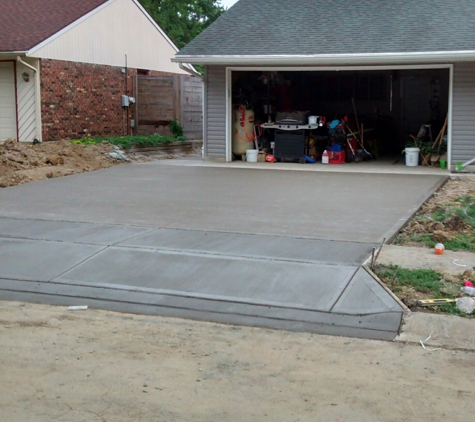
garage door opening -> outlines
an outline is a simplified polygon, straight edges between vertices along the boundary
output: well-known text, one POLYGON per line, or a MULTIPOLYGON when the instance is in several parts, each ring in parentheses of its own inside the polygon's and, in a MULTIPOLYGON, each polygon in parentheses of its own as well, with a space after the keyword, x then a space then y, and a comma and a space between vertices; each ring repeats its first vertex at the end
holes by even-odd
MULTIPOLYGON (((406 146, 411 146, 415 137, 424 140, 426 146, 434 142, 444 125, 449 111, 450 68, 426 68, 428 69, 334 70, 231 70, 232 105, 231 110, 232 160, 244 160, 248 149, 259 149, 259 162, 273 157, 276 161, 301 162, 321 162, 324 151, 331 151, 330 162, 336 163, 369 161, 376 160, 404 164, 405 157, 402 152, 406 146), (425 134, 420 132, 422 126, 426 128, 425 134)), ((447 149, 447 135, 437 146, 441 156, 447 149)))

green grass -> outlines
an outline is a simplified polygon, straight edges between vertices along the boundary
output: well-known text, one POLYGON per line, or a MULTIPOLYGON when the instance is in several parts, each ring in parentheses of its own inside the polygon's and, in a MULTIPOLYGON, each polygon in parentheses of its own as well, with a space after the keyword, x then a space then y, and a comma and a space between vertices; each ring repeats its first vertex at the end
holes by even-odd
MULTIPOLYGON (((379 278, 399 297, 403 300, 404 293, 407 294, 407 288, 411 288, 414 290, 413 299, 415 300, 422 297, 427 298, 438 299, 443 298, 454 299, 457 297, 444 291, 445 287, 442 274, 430 269, 419 269, 413 270, 404 268, 400 268, 393 265, 378 265, 375 270, 379 278)), ((427 307, 427 310, 439 313, 444 313, 466 317, 475 317, 475 312, 470 315, 465 314, 458 310, 455 303, 451 303, 440 306, 427 307)))
POLYGON ((441 295, 440 290, 445 286, 439 281, 443 278, 442 275, 433 270, 420 269, 412 270, 389 265, 390 266, 380 266, 380 271, 378 271, 378 276, 382 277, 386 282, 390 280, 388 284, 392 287, 395 292, 400 291, 402 286, 408 286, 412 287, 417 291, 424 293, 432 293, 436 299, 437 298, 446 297, 441 295))
MULTIPOLYGON (((442 223, 449 218, 455 216, 462 218, 467 225, 475 229, 475 196, 466 196, 457 198, 450 203, 445 205, 443 208, 429 214, 419 214, 414 219, 415 222, 425 223, 434 221, 442 223)), ((445 249, 455 251, 461 250, 475 252, 475 231, 471 233, 460 232, 452 237, 450 240, 444 242, 445 249)), ((437 242, 433 241, 430 234, 410 235, 402 233, 394 242, 396 244, 404 244, 408 242, 413 242, 422 244, 428 247, 433 248, 437 242)))
MULTIPOLYGON (((443 243, 446 250, 459 251, 464 251, 475 252, 475 234, 470 234, 462 233, 455 236, 449 240, 444 242, 443 243)), ((420 243, 430 248, 434 248, 438 242, 433 241, 430 234, 422 234, 420 235, 413 235, 408 237, 408 241, 420 243)), ((398 238, 395 244, 403 244, 406 242, 403 240, 398 238)))
POLYGON ((158 135, 158 134, 146 136, 132 136, 110 137, 84 138, 69 141, 72 143, 77 144, 93 145, 101 143, 103 141, 107 141, 124 149, 127 149, 133 147, 151 147, 163 144, 186 141, 186 139, 182 136, 175 137, 158 135))

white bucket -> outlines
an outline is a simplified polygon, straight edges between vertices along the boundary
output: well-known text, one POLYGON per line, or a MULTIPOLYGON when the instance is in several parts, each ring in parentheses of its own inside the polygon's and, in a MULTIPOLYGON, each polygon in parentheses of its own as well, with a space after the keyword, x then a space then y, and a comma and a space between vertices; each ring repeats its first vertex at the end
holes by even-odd
POLYGON ((311 125, 317 125, 317 117, 319 116, 315 116, 313 115, 308 117, 308 124, 311 125))
POLYGON ((419 155, 420 149, 418 148, 405 148, 405 156, 406 166, 418 166, 419 162, 419 155))
POLYGON ((246 150, 246 161, 249 162, 253 162, 253 163, 257 162, 258 152, 258 150, 254 149, 250 149, 246 150))

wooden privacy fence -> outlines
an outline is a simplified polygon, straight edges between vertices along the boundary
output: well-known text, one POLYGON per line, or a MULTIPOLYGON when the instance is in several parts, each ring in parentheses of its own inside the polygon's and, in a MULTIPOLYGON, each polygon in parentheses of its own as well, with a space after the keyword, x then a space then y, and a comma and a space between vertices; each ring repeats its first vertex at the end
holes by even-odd
POLYGON ((177 119, 184 129, 184 134, 187 139, 200 141, 203 137, 203 81, 197 77, 185 75, 150 76, 138 75, 136 85, 137 89, 136 98, 136 109, 137 133, 142 136, 156 133, 164 135, 170 133, 167 126, 173 119, 177 119))

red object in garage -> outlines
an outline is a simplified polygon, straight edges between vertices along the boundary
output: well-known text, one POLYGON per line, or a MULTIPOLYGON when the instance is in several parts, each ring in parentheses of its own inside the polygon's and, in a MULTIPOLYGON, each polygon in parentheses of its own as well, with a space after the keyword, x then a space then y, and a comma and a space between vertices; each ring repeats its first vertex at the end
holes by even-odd
POLYGON ((329 164, 341 164, 345 163, 345 153, 344 151, 338 152, 330 151, 328 152, 329 156, 329 164))

